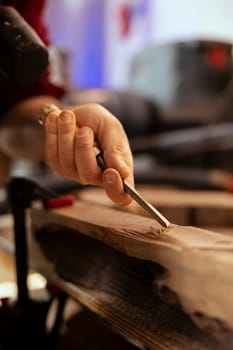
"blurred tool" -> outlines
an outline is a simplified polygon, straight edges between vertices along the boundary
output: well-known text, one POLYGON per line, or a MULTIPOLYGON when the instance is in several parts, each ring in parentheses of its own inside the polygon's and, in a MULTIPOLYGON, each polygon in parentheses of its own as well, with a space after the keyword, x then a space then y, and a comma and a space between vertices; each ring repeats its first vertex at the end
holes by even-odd
POLYGON ((206 125, 197 127, 181 129, 174 131, 167 131, 153 135, 148 135, 130 139, 130 143, 134 154, 146 152, 154 152, 158 157, 160 153, 164 156, 168 155, 176 157, 184 155, 190 155, 204 152, 217 151, 223 149, 233 149, 233 122, 226 122, 224 123, 220 123, 213 125, 206 125))
POLYGON ((143 49, 135 54, 132 65, 129 87, 132 91, 139 92, 148 97, 160 106, 162 119, 169 126, 175 123, 199 122, 200 124, 229 119, 232 114, 231 110, 233 93, 233 72, 232 45, 231 41, 222 39, 218 41, 212 40, 208 40, 208 36, 203 40, 194 37, 184 42, 175 41, 166 44, 156 45, 143 49))
POLYGON ((14 8, 9 6, 0 6, 0 43, 1 47, 0 54, 0 71, 6 78, 17 82, 21 84, 30 84, 39 80, 47 68, 48 64, 48 52, 45 46, 39 37, 32 28, 14 8))
POLYGON ((221 190, 233 193, 233 173, 221 170, 222 169, 208 169, 181 167, 174 167, 159 165, 152 165, 148 168, 135 171, 135 179, 137 183, 142 184, 165 184, 172 185, 195 190, 221 190))
POLYGON ((230 172, 233 172, 233 164, 232 160, 233 152, 233 140, 232 136, 233 132, 233 122, 224 122, 213 125, 207 125, 196 127, 162 132, 152 135, 130 138, 130 144, 134 156, 141 155, 151 155, 159 163, 167 166, 171 166, 171 169, 178 166, 185 167, 209 169, 216 168, 230 172))

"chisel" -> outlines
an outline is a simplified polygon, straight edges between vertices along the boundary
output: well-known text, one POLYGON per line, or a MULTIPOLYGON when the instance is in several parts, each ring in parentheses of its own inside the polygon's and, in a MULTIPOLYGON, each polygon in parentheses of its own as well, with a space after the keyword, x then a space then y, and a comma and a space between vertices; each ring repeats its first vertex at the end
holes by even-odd
MULTIPOLYGON (((141 207, 145 210, 157 221, 164 227, 169 227, 170 223, 167 218, 166 218, 155 208, 149 203, 130 185, 128 183, 125 179, 122 178, 123 185, 125 192, 129 194, 141 207)), ((41 125, 44 125, 46 117, 53 111, 62 112, 56 105, 52 104, 48 105, 46 105, 43 109, 38 120, 41 125)), ((103 153, 96 143, 93 145, 93 149, 95 153, 98 165, 103 171, 107 169, 107 167, 103 157, 103 153)))

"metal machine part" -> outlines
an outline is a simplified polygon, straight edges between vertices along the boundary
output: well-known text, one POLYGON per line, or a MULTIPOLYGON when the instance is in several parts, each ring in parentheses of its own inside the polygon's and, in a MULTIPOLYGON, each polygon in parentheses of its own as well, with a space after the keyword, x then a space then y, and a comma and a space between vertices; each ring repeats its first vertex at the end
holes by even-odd
POLYGON ((0 6, 0 43, 1 47, 0 54, 0 73, 8 79, 23 84, 30 84, 39 80, 47 68, 49 59, 48 50, 34 30, 14 8, 10 6, 0 6))

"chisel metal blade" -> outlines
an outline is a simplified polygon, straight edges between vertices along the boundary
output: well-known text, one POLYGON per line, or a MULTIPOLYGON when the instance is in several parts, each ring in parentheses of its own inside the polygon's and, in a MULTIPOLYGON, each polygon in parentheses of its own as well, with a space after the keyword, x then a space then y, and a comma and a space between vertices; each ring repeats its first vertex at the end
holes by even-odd
MULTIPOLYGON (((127 192, 141 207, 145 210, 157 221, 164 227, 169 227, 170 223, 167 218, 164 217, 161 213, 142 197, 141 196, 136 190, 136 189, 129 185, 127 181, 123 179, 122 179, 125 192, 127 192)), ((95 144, 94 149, 99 167, 103 170, 107 169, 103 156, 102 151, 95 144)))
POLYGON ((123 184, 125 191, 126 192, 144 209, 157 221, 164 227, 169 227, 170 223, 159 211, 142 197, 141 196, 137 191, 124 180, 123 179, 123 184))

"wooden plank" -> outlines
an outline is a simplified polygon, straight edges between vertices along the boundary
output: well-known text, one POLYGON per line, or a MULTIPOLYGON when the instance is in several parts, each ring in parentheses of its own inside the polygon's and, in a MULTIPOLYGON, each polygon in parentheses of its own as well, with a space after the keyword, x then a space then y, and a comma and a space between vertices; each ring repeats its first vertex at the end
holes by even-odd
MULTIPOLYGON (((212 191, 188 190, 172 187, 145 185, 140 185, 137 189, 143 197, 157 208, 171 221, 181 225, 189 225, 201 227, 214 227, 218 226, 233 227, 233 194, 222 191, 212 191)), ((113 206, 113 204, 101 189, 97 188, 89 188, 77 193, 78 199, 87 201, 91 203, 96 203, 108 206, 113 206)), ((148 216, 147 213, 134 202, 130 206, 122 209, 143 215, 148 216)))
POLYGON ((0 262, 1 260, 0 269, 0 282, 4 282, 13 281, 15 280, 15 261, 13 256, 12 255, 14 250, 13 237, 13 223, 12 216, 8 214, 6 215, 1 215, 0 222, 0 262))
POLYGON ((49 259, 51 265, 46 267, 47 261, 38 259, 38 251, 33 250, 33 254, 35 266, 53 283, 100 317, 106 320, 128 339, 142 349, 146 348, 160 350, 179 350, 188 349, 192 350, 229 349, 221 343, 217 341, 196 327, 188 316, 177 307, 170 307, 159 299, 155 292, 152 280, 154 275, 159 275, 164 272, 160 266, 139 260, 127 256, 90 238, 66 228, 60 229, 56 226, 54 231, 50 226, 47 231, 43 230, 38 237, 43 252, 49 259))
POLYGON ((0 268, 0 283, 4 282, 8 282, 16 280, 15 279, 15 262, 13 257, 0 249, 0 259, 1 263, 0 268))
MULTIPOLYGON (((128 257, 141 261, 159 265, 164 273, 160 276, 155 276, 152 282, 153 288, 158 290, 159 297, 167 303, 179 304, 186 314, 199 326, 218 338, 223 339, 229 339, 228 344, 233 341, 233 305, 232 301, 233 285, 232 271, 233 267, 233 238, 214 232, 196 228, 172 225, 167 229, 161 228, 155 220, 141 216, 98 205, 78 201, 73 207, 56 209, 51 211, 36 209, 31 210, 32 231, 37 233, 36 237, 40 242, 42 248, 46 250, 47 259, 51 259, 60 273, 68 259, 70 269, 80 263, 75 252, 79 245, 74 238, 80 234, 101 242, 128 257), (62 239, 70 229, 72 233, 72 237, 64 243, 62 239), (63 228, 63 235, 53 236, 59 226, 63 228), (58 263, 63 250, 62 263, 58 263), (49 245, 49 241, 53 242, 54 248, 49 245), (63 251, 66 245, 68 250, 63 251), (49 251, 45 248, 50 246, 49 251), (60 240, 63 242, 60 246, 60 240)), ((66 270, 66 278, 74 279, 74 275, 78 272, 78 268, 72 273, 66 270)), ((39 263, 39 267, 43 269, 43 264, 39 263)), ((93 268, 90 264, 87 272, 93 268)))

